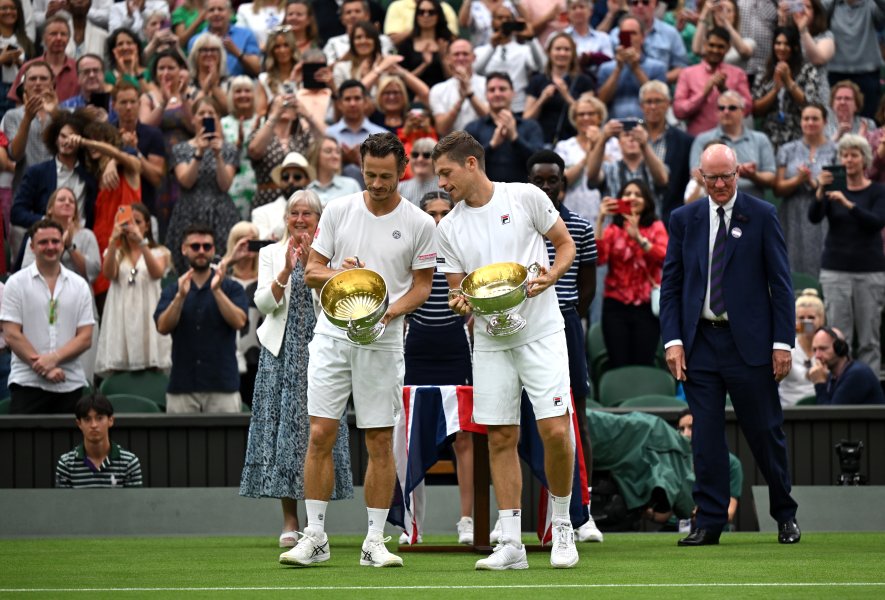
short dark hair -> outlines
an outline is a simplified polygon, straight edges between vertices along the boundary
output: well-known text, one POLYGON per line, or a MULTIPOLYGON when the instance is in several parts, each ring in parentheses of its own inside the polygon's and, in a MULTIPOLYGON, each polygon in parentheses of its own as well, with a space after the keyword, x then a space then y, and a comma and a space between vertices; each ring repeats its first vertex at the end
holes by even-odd
POLYGON ((84 395, 75 403, 74 413, 78 421, 88 416, 90 410, 94 410, 97 415, 103 415, 109 417, 113 416, 114 412, 113 406, 109 399, 101 393, 96 391, 90 394, 84 395))
POLYGON ((369 94, 365 86, 361 81, 354 79, 348 79, 343 82, 338 88, 338 98, 341 99, 345 91, 352 88, 359 88, 361 91, 363 96, 365 97, 369 94))
POLYGON ((828 113, 828 109, 823 103, 817 102, 809 102, 802 108, 803 113, 806 108, 814 108, 820 111, 825 124, 827 121, 828 113))
POLYGON ((142 51, 142 45, 137 35, 131 29, 124 27, 120 27, 111 32, 106 41, 106 51, 109 58, 110 67, 114 69, 118 68, 114 55, 114 51, 118 38, 122 35, 127 35, 135 44, 137 49, 138 63, 140 66, 143 62, 142 51))
POLYGON ((505 72, 501 71, 490 72, 486 77, 486 87, 493 79, 498 79, 506 81, 512 90, 514 88, 512 80, 509 74, 505 72))
POLYGON ((538 151, 531 155, 527 161, 526 166, 527 172, 530 172, 534 165, 539 164, 555 164, 560 168, 560 172, 563 176, 565 172, 565 163, 562 157, 554 151, 548 149, 544 149, 538 151))
POLYGON ((462 166, 465 164, 468 157, 472 157, 476 158, 480 170, 485 171, 485 153, 483 147, 476 139, 466 132, 462 130, 457 130, 450 133, 438 142, 433 151, 431 157, 434 162, 443 156, 447 156, 451 160, 462 166))
POLYGON ((360 156, 364 165, 366 155, 378 158, 383 158, 393 154, 396 160, 398 170, 404 170, 409 161, 402 143, 397 136, 389 132, 371 134, 360 146, 360 156))
POLYGON ((728 30, 723 27, 719 26, 715 26, 707 31, 706 40, 713 36, 718 37, 730 44, 731 42, 731 36, 728 30))
MULTIPOLYGON (((618 198, 622 198, 626 188, 630 185, 636 185, 639 189, 644 201, 644 206, 642 211, 639 216, 639 226, 644 227, 648 227, 652 225, 657 218, 655 211, 655 205, 654 196, 648 185, 641 179, 631 179, 623 184, 618 192, 618 198)), ((620 227, 624 227, 624 215, 617 214, 613 218, 613 223, 620 227)))
POLYGON ((125 91, 135 91, 140 97, 140 90, 136 85, 129 81, 120 78, 114 86, 111 91, 112 98, 116 100, 119 94, 125 91))
POLYGON ((683 418, 686 416, 692 416, 691 410, 688 408, 684 408, 686 409, 681 410, 677 417, 677 423, 683 418))
POLYGON ((57 13, 52 16, 47 18, 44 23, 43 31, 45 36, 45 31, 48 26, 54 23, 60 23, 64 25, 67 29, 69 36, 72 35, 71 26, 67 19, 57 13))
POLYGON ((96 54, 92 53, 86 53, 78 58, 76 62, 77 72, 79 75, 81 62, 85 59, 91 59, 96 60, 100 62, 102 66, 102 70, 106 69, 105 68, 105 63, 104 59, 100 56, 96 54))
POLYGON ((70 126, 78 134, 82 135, 88 120, 79 110, 72 112, 57 109, 52 113, 50 121, 43 130, 43 141, 50 154, 54 156, 58 155, 59 151, 57 139, 62 129, 66 126, 70 126))
POLYGON ((188 69, 187 63, 180 51, 175 48, 171 48, 169 49, 163 50, 154 55, 150 68, 151 81, 156 82, 157 80, 157 70, 159 62, 163 58, 171 58, 178 64, 180 69, 188 69))
POLYGON ((206 223, 194 222, 185 228, 182 238, 182 242, 187 239, 190 235, 208 235, 212 236, 214 244, 215 238, 215 232, 212 226, 206 223))
POLYGON ((38 230, 51 228, 59 231, 63 236, 64 232, 64 228, 57 222, 49 218, 42 218, 31 225, 28 230, 28 237, 32 239, 38 230))

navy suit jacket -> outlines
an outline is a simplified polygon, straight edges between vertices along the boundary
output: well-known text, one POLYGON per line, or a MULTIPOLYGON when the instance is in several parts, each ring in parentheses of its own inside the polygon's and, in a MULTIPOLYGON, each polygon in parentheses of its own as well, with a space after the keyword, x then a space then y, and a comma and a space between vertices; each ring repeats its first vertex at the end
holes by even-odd
MULTIPOLYGON (((15 192, 13 204, 11 210, 11 223, 26 228, 35 222, 45 217, 49 197, 57 188, 56 162, 54 157, 47 161, 35 164, 27 168, 18 187, 15 192)), ((84 218, 86 223, 86 227, 91 229, 94 223, 94 211, 98 185, 96 179, 88 173, 81 160, 75 170, 85 183, 84 218)))
MULTIPOLYGON (((793 346, 795 339, 794 299, 787 252, 782 230, 772 204, 738 191, 727 236, 723 285, 727 313, 733 337, 742 360, 749 366, 771 365, 773 343, 778 342, 793 346)), ((660 320, 664 344, 680 338, 683 342, 686 358, 690 357, 706 295, 708 272, 710 224, 709 199, 705 197, 673 211, 670 222, 669 242, 663 269, 660 309, 660 320)))

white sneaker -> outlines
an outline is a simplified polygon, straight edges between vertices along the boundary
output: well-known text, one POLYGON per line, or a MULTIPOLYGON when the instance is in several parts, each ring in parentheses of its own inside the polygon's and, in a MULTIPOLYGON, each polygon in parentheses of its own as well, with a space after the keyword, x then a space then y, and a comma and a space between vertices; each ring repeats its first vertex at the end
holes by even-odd
POLYGON ((552 529, 552 539, 553 545, 550 558, 551 565, 556 568, 570 568, 577 564, 579 557, 575 544, 574 537, 574 531, 570 522, 554 522, 552 529))
POLYGON ((384 544, 390 540, 390 537, 371 536, 366 538, 362 545, 362 555, 360 562, 360 566, 389 567, 399 567, 403 566, 403 559, 389 552, 384 544))
POLYGON ((287 532, 284 532, 280 535, 279 540, 279 548, 291 548, 295 546, 297 542, 297 537, 298 533, 295 531, 291 531, 287 532))
POLYGON ((588 521, 576 531, 576 537, 578 542, 603 542, 603 534, 596 525, 592 516, 592 514, 588 521))
POLYGON ((495 525, 489 536, 489 540, 491 544, 499 544, 502 533, 501 525, 500 520, 496 520, 495 525))
MULTIPOLYGON (((405 545, 409 544, 409 535, 404 531, 400 536, 398 542, 401 545, 405 545)), ((423 541, 422 534, 421 536, 420 532, 415 543, 422 543, 423 541)))
POLYGON ((498 570, 521 569, 526 569, 529 567, 526 556, 526 551, 524 545, 517 547, 510 543, 498 544, 494 549, 493 553, 486 558, 478 560, 475 564, 475 570, 498 570))
POLYGON ((330 551, 328 543, 328 538, 324 531, 322 534, 316 534, 307 527, 303 532, 295 532, 302 536, 295 547, 288 551, 281 554, 278 561, 282 564, 301 566, 306 566, 314 563, 327 561, 330 557, 330 551))
POLYGON ((473 545, 474 533, 473 521, 471 517, 463 516, 456 525, 458 536, 458 543, 462 544, 473 545))

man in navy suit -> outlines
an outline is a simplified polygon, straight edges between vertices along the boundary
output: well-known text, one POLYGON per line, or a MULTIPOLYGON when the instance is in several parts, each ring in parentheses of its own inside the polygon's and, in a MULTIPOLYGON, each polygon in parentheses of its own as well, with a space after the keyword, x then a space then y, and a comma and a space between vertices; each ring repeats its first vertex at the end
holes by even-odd
POLYGON ((668 366, 673 375, 683 383, 696 426, 692 447, 696 478, 694 497, 698 509, 696 523, 690 535, 678 541, 680 546, 716 545, 726 521, 729 496, 728 448, 724 437, 726 392, 730 395, 740 425, 769 487, 771 515, 778 523, 779 543, 797 543, 801 534, 795 519, 797 505, 790 495, 791 487, 777 384, 791 369, 790 349, 795 337, 794 302, 785 239, 772 205, 737 190, 738 162, 733 150, 719 143, 704 151, 700 167, 710 197, 674 210, 670 223, 670 237, 663 273, 660 319, 668 366))

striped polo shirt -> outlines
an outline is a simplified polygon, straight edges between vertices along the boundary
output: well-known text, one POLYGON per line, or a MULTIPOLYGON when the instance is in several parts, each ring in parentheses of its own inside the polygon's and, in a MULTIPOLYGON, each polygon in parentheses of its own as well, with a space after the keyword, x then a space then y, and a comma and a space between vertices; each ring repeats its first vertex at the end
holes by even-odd
MULTIPOLYGON (((559 208, 559 212, 576 246, 576 257, 569 269, 555 284, 560 309, 572 308, 577 306, 579 297, 578 286, 578 272, 580 267, 585 266, 595 268, 597 257, 597 249, 593 227, 589 222, 577 214, 569 211, 562 203, 559 208)), ((555 257, 555 249, 550 240, 545 238, 550 263, 553 264, 555 257)))
POLYGON ((448 292, 449 288, 445 274, 438 271, 434 272, 431 292, 426 302, 409 316, 411 321, 425 326, 449 326, 455 324, 464 324, 464 318, 452 311, 448 304, 448 292))
POLYGON ((123 487, 142 487, 142 476, 140 462, 136 455, 124 449, 112 442, 110 452, 101 465, 99 469, 95 468, 91 461, 87 458, 82 444, 61 456, 57 464, 56 477, 56 488, 100 488, 123 487))

